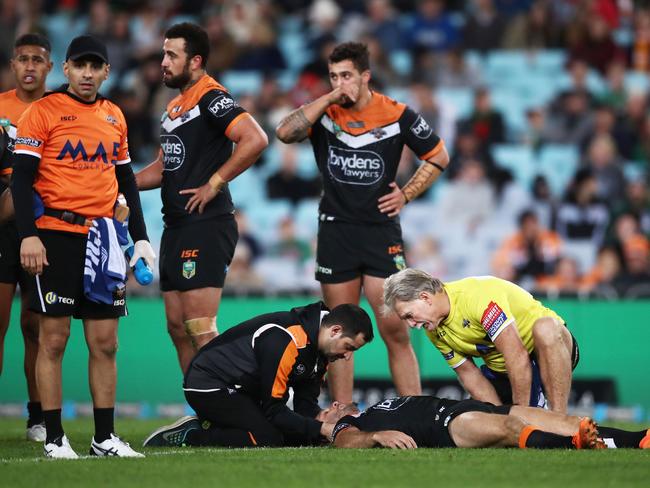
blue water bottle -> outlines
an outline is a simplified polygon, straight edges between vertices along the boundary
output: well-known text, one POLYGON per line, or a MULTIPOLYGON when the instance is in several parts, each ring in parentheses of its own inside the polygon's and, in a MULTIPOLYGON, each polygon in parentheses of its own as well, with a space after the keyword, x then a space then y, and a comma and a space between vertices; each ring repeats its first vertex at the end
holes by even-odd
MULTIPOLYGON (((136 261, 136 265, 132 267, 133 273, 136 280, 139 284, 145 286, 149 284, 153 281, 153 273, 151 269, 144 260, 145 259, 141 258, 136 261)), ((127 262, 130 262, 134 252, 134 246, 132 245, 125 250, 125 255, 127 258, 127 262)))

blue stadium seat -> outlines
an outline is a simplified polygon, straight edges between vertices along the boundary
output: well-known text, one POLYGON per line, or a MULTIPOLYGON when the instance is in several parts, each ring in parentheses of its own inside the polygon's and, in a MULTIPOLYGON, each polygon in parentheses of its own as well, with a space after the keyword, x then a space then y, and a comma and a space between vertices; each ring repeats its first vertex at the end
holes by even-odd
POLYGON ((305 35, 298 31, 296 32, 289 31, 287 32, 280 32, 278 39, 278 46, 284 57, 290 69, 296 71, 301 69, 311 58, 311 53, 306 44, 305 39, 305 35))
POLYGON ((264 246, 274 242, 277 238, 278 225, 281 219, 290 215, 292 211, 292 206, 290 202, 286 200, 264 200, 262 203, 250 206, 246 208, 251 230, 264 246))
POLYGON ((457 112, 457 117, 464 117, 470 114, 472 109, 474 96, 472 88, 437 88, 435 91, 435 95, 437 99, 442 100, 454 106, 457 112))
POLYGON ((547 144, 540 150, 538 163, 539 173, 545 176, 549 184, 552 191, 557 198, 562 196, 576 171, 579 161, 580 156, 578 147, 571 144, 547 144))
POLYGON ((556 76, 563 73, 567 58, 566 50, 540 50, 531 53, 531 64, 534 68, 534 72, 548 76, 556 76))
POLYGON ((220 78, 220 82, 236 97, 244 95, 259 93, 263 81, 263 77, 261 73, 256 71, 243 71, 229 70, 221 74, 220 78))
POLYGON ((294 214, 296 232, 301 237, 307 239, 315 238, 318 228, 318 213, 319 199, 308 199, 300 202, 296 207, 294 214))
POLYGON ((628 71, 625 75, 625 81, 624 81, 626 90, 632 92, 641 92, 646 93, 650 88, 650 78, 647 73, 643 72, 635 71, 628 71))
POLYGON ((411 73, 413 65, 413 61, 410 52, 405 50, 395 50, 389 53, 389 61, 392 67, 399 75, 404 76, 409 76, 411 73))
POLYGON ((252 207, 263 205, 266 192, 264 185, 264 178, 261 176, 256 168, 253 167, 248 169, 236 177, 233 181, 229 183, 229 187, 235 206, 243 208, 247 211, 252 207))
POLYGON ((530 147, 525 145, 511 144, 499 144, 492 147, 492 155, 498 165, 511 171, 515 180, 521 184, 525 188, 530 188, 530 184, 536 172, 534 154, 530 147))

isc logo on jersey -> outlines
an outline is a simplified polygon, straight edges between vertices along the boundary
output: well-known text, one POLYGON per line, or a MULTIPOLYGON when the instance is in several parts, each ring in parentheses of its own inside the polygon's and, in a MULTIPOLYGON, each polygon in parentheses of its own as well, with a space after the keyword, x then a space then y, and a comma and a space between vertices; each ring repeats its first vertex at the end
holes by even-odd
POLYGON ((223 95, 217 97, 209 104, 208 108, 211 113, 216 117, 222 117, 228 113, 236 106, 236 102, 231 98, 223 95))
POLYGON ((163 152, 163 163, 165 171, 174 171, 181 167, 184 162, 186 152, 183 142, 178 136, 171 134, 167 134, 165 135, 161 135, 161 148, 163 152))
POLYGON ((353 150, 343 149, 332 145, 329 150, 328 159, 328 163, 329 171, 333 178, 342 183, 361 185, 371 185, 376 183, 384 176, 384 161, 378 154, 372 151, 362 150, 353 150))
POLYGON ((411 125, 410 129, 413 134, 420 139, 425 139, 429 138, 432 132, 431 128, 428 124, 422 117, 423 116, 418 116, 415 122, 411 125))

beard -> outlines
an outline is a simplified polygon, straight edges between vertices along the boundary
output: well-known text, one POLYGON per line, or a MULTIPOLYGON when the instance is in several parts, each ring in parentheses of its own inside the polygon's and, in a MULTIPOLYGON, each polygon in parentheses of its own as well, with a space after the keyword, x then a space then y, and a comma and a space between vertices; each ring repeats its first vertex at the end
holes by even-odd
POLYGON ((181 89, 187 85, 191 79, 191 74, 189 68, 189 60, 188 63, 184 66, 183 70, 179 75, 173 76, 163 81, 165 85, 169 88, 176 89, 181 89))

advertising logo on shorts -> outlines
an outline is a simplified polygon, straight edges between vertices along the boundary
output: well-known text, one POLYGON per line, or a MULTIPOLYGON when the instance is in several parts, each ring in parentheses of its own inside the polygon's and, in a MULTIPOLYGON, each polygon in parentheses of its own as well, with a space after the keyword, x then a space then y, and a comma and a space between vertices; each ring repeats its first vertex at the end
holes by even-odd
POLYGON ((195 276, 196 272, 196 262, 192 260, 188 260, 183 262, 182 269, 182 274, 185 279, 190 279, 195 276))
POLYGON ((208 109, 215 117, 222 117, 229 113, 236 106, 236 102, 231 98, 224 95, 222 95, 217 97, 209 104, 208 109))
POLYGON ((163 163, 165 171, 172 171, 176 170, 182 166, 184 162, 186 151, 183 142, 178 136, 171 134, 161 135, 161 148, 163 152, 163 163))
POLYGON ((422 116, 418 116, 415 122, 411 125, 410 129, 413 134, 420 139, 425 139, 429 138, 432 133, 432 129, 428 124, 423 118, 422 116))
POLYGON ((384 161, 378 154, 372 151, 364 150, 350 150, 333 146, 329 148, 328 165, 330 175, 337 181, 348 184, 361 185, 372 185, 378 182, 384 176, 384 161))

